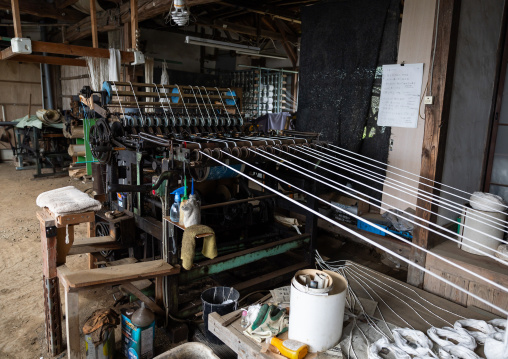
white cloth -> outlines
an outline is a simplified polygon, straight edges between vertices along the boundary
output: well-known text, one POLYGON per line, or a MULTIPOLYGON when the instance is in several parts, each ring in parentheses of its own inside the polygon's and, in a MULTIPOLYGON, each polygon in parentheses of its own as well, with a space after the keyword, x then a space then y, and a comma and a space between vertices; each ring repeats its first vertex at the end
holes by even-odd
POLYGON ((435 327, 431 327, 427 332, 428 336, 436 343, 440 346, 455 345, 453 344, 457 343, 469 349, 473 350, 477 347, 476 340, 472 336, 468 334, 466 330, 462 329, 456 329, 449 327, 445 327, 441 329, 435 327), (452 339, 453 341, 449 340, 452 339))
POLYGON ((109 63, 109 81, 113 81, 116 82, 120 81, 121 58, 121 56, 120 51, 116 49, 110 48, 109 50, 110 54, 109 63))
POLYGON ((91 211, 96 211, 101 209, 101 203, 98 201, 90 197, 85 193, 72 186, 68 186, 41 193, 36 200, 36 204, 40 207, 46 207, 55 215, 61 215, 91 211))
POLYGON ((90 78, 90 84, 93 91, 101 91, 103 82, 107 80, 109 75, 109 64, 108 66, 109 59, 100 58, 94 57, 84 57, 85 61, 86 61, 89 72, 90 78))
MULTIPOLYGON (((165 61, 164 61, 162 65, 162 72, 161 79, 160 83, 163 85, 169 85, 169 76, 167 70, 167 65, 165 61)), ((160 92, 169 92, 169 89, 161 89, 160 92)))
POLYGON ((467 331, 469 335, 470 335, 480 344, 484 344, 486 339, 492 334, 497 332, 495 328, 490 324, 482 320, 468 319, 459 320, 454 323, 454 329, 458 330, 463 329, 467 331))
POLYGON ((394 339, 396 345, 405 352, 411 355, 420 356, 427 355, 432 349, 433 345, 431 341, 424 333, 420 331, 407 328, 395 328, 392 332, 394 339))

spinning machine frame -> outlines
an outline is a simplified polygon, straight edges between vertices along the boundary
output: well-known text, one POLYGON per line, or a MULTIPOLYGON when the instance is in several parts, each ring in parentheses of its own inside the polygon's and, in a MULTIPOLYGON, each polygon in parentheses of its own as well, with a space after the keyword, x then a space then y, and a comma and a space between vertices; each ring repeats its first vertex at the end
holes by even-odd
MULTIPOLYGON (((88 147, 93 159, 101 164, 94 164, 93 181, 102 183, 104 204, 111 210, 122 210, 129 214, 120 221, 110 221, 100 212, 97 220, 109 222, 111 233, 122 234, 115 237, 134 255, 132 248, 139 243, 140 234, 143 239, 145 260, 150 236, 161 241, 160 254, 170 264, 177 265, 178 261, 182 226, 169 220, 170 192, 181 186, 184 175, 193 178, 199 191, 212 181, 229 184, 241 198, 202 205, 203 218, 213 218, 209 211, 222 211, 225 236, 232 240, 227 243, 220 243, 221 234, 217 232, 219 257, 201 262, 190 270, 164 279, 163 288, 163 302, 169 316, 187 317, 200 308, 178 305, 178 287, 196 280, 295 249, 304 249, 304 256, 296 266, 304 267, 312 264, 317 225, 314 215, 261 189, 249 188, 249 181, 223 166, 217 166, 215 160, 224 161, 238 172, 258 174, 249 167, 249 162, 277 172, 281 178, 294 175, 266 161, 263 157, 256 155, 256 151, 297 153, 296 150, 303 147, 317 149, 316 144, 327 145, 315 140, 317 135, 287 132, 269 134, 259 133, 254 127, 244 122, 240 109, 241 99, 236 93, 237 89, 210 87, 147 84, 123 82, 105 82, 102 91, 95 92, 86 86, 81 92, 80 101, 89 108, 90 127, 88 147), (289 234, 289 230, 273 224, 273 211, 276 207, 307 214, 306 234, 299 235, 289 234), (260 224, 268 230, 259 230, 260 224), (238 233, 236 239, 230 232, 238 233), (134 223, 136 230, 129 230, 134 223), (246 233, 255 233, 250 238, 246 233)), ((296 267, 292 265, 272 275, 264 276, 264 280, 272 280, 283 273, 292 275, 296 267)), ((315 182, 301 177, 299 182, 303 188, 315 192, 315 182)), ((279 188, 279 181, 267 178, 264 182, 274 188, 279 188)), ((315 202, 312 198, 309 203, 312 207, 315 202)), ((287 193, 291 193, 290 188, 284 187, 287 193)), ((152 258, 156 254, 152 245, 152 258)))

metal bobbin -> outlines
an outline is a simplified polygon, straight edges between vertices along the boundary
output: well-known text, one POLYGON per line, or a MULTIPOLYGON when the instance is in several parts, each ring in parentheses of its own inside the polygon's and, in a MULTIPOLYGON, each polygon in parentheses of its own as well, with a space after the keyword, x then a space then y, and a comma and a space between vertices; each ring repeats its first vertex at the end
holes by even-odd
POLYGON ((240 148, 241 154, 241 158, 246 159, 249 157, 249 147, 245 146, 240 148))
POLYGON ((212 157, 218 160, 221 160, 222 158, 222 153, 220 148, 214 148, 212 151, 212 157))
POLYGON ((238 157, 238 159, 241 155, 241 151, 239 147, 233 147, 232 151, 231 149, 231 153, 234 157, 238 157))
POLYGON ((190 160, 195 162, 196 161, 201 161, 202 159, 202 155, 199 149, 195 149, 191 151, 190 156, 190 160))
POLYGON ((271 153, 269 154, 273 154, 274 152, 274 150, 272 146, 271 145, 267 145, 266 148, 266 152, 271 153))

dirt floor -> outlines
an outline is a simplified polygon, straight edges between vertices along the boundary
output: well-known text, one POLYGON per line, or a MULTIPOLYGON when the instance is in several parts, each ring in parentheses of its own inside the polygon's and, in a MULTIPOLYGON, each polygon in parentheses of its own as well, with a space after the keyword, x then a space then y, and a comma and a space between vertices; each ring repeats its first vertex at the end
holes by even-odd
MULTIPOLYGON (((35 202, 38 195, 42 192, 61 187, 72 185, 82 190, 92 187, 92 182, 85 183, 66 177, 33 180, 33 170, 16 171, 12 162, 0 163, 0 298, 0 342, 0 359, 37 358, 49 358, 46 349, 44 322, 42 267, 39 225, 36 215, 38 208, 35 202)), ((363 264, 368 264, 372 268, 403 279, 405 272, 383 265, 375 252, 357 244, 344 242, 339 238, 322 234, 318 242, 318 248, 322 254, 332 259, 351 259, 363 264)), ((111 288, 102 290, 96 290, 80 293, 80 318, 81 324, 96 309, 113 306, 114 300, 111 288)), ((87 268, 87 255, 68 256, 67 266, 74 270, 87 268)), ((159 328, 156 334, 155 355, 167 350, 172 346, 159 328)), ((86 236, 86 227, 76 229, 76 236, 86 236)), ((118 344, 121 335, 120 328, 116 329, 116 339, 118 344)), ((65 294, 61 290, 62 302, 65 294)), ((66 351, 58 357, 65 357, 66 351)), ((63 330, 65 344, 65 326, 63 330)))
MULTIPOLYGON (((36 198, 42 192, 52 189, 72 185, 82 190, 91 187, 91 183, 86 184, 68 177, 33 180, 33 170, 16 171, 13 162, 0 163, 0 285, 0 332, 4 333, 0 339, 0 358, 47 358, 46 351, 44 327, 43 286, 41 270, 42 266, 39 223, 36 217, 36 198)), ((72 267, 86 268, 86 257, 75 256, 68 261, 72 267)))

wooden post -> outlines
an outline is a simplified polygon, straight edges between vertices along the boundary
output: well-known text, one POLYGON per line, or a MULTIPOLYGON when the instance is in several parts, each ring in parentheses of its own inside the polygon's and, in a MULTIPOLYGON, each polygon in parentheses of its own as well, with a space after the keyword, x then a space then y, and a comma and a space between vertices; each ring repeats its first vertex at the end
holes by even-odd
POLYGON ((66 324, 67 346, 68 359, 77 359, 81 358, 80 351, 80 339, 79 316, 79 292, 69 292, 68 288, 66 288, 65 292, 66 324))
MULTIPOLYGON (((425 111, 425 123, 420 176, 437 181, 441 180, 451 96, 458 24, 460 9, 460 0, 441 0, 437 19, 438 23, 433 70, 431 67, 433 105, 427 105, 425 111)), ((429 236, 428 225, 420 222, 413 232, 413 243, 427 249, 429 236)), ((412 285, 419 287, 423 286, 424 272, 409 265, 407 282, 412 285)), ((410 260, 415 263, 425 267, 426 253, 411 247, 410 260)), ((435 222, 436 218, 427 211, 417 208, 416 215, 421 218, 435 222)), ((418 197, 417 206, 437 212, 436 206, 418 197)), ((426 187, 420 184, 419 192, 427 192, 426 187)), ((434 185, 429 180, 427 184, 434 185)))
POLYGON ((133 49, 138 50, 137 42, 138 24, 138 1, 136 0, 130 0, 131 22, 131 44, 133 49))
POLYGON ((18 0, 11 0, 12 18, 13 16, 14 33, 16 38, 21 38, 22 36, 22 31, 20 18, 19 5, 18 0))
POLYGON ((93 46, 94 48, 98 48, 98 34, 97 27, 96 6, 96 0, 90 0, 90 7, 91 27, 93 46))

